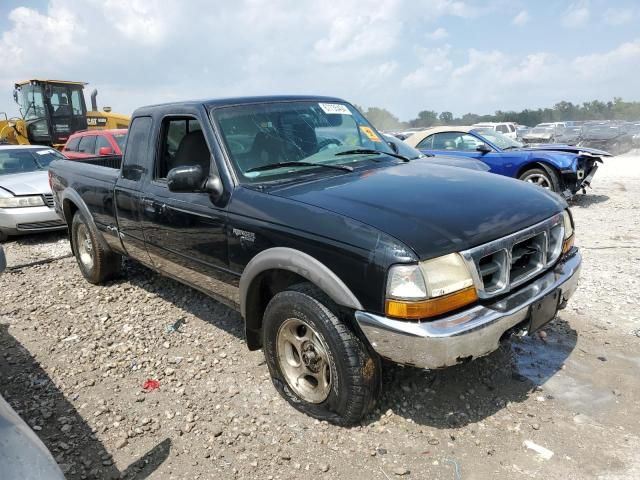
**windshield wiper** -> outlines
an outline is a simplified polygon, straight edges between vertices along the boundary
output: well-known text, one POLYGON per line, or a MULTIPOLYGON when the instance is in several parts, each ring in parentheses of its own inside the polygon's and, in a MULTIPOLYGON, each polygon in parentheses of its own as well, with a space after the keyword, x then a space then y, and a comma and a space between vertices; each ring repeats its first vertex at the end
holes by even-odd
POLYGON ((317 163, 312 162, 294 161, 289 161, 285 162, 280 162, 263 165, 251 168, 245 173, 271 170, 283 167, 297 167, 295 166, 304 167, 322 167, 340 170, 349 172, 353 172, 353 167, 345 165, 337 165, 317 163))
POLYGON ((506 147, 505 147, 501 150, 508 150, 521 148, 523 147, 515 146, 508 146, 506 147))
POLYGON ((410 159, 402 155, 396 153, 388 152, 384 152, 373 149, 351 149, 353 150, 348 150, 336 153, 335 156, 360 154, 365 155, 388 155, 399 159, 409 163, 410 159))

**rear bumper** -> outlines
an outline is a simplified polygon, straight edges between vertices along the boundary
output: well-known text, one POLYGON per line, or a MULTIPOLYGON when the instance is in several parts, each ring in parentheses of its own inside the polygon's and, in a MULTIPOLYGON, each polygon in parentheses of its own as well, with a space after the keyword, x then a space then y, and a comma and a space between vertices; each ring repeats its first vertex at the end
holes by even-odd
POLYGON ((581 256, 578 250, 574 249, 566 260, 558 264, 555 268, 533 282, 491 305, 478 305, 466 310, 441 319, 421 323, 396 320, 362 311, 357 311, 355 317, 361 329, 375 351, 383 357, 398 363, 431 369, 446 367, 488 354, 497 349, 504 333, 529 319, 531 305, 556 289, 560 289, 562 298, 560 306, 562 309, 576 290, 581 266, 581 256))
POLYGON ((31 232, 58 230, 66 228, 66 225, 54 209, 46 206, 40 207, 32 207, 18 208, 0 209, 0 231, 9 235, 25 234, 31 232))

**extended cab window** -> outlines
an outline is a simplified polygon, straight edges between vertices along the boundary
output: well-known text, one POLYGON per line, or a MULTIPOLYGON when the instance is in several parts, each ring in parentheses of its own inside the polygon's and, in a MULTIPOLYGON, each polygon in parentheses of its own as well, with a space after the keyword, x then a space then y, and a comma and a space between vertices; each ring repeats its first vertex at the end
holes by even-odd
POLYGON ((145 156, 148 155, 148 142, 151 132, 151 117, 135 117, 130 127, 128 137, 126 149, 126 154, 123 159, 122 178, 134 181, 139 181, 144 170, 145 166, 147 160, 145 156))
POLYGON ((159 154, 156 162, 155 179, 166 179, 168 172, 172 169, 178 167, 200 165, 205 175, 209 175, 211 155, 199 122, 193 118, 182 118, 170 117, 163 120, 159 154))

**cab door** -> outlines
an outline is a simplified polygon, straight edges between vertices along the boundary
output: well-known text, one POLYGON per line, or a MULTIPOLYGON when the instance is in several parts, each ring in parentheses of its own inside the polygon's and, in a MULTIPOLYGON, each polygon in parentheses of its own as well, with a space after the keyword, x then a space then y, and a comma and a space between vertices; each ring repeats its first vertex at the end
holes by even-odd
POLYGON ((154 160, 154 168, 147 177, 142 202, 142 218, 145 241, 154 267, 164 273, 184 281, 229 305, 238 307, 238 289, 228 283, 237 284, 237 277, 228 270, 229 263, 226 234, 227 213, 225 209, 215 205, 207 192, 178 193, 169 191, 166 179, 169 171, 176 167, 200 165, 207 175, 216 168, 209 146, 202 130, 202 124, 196 113, 189 115, 173 115, 162 118, 159 127, 160 134, 154 160))

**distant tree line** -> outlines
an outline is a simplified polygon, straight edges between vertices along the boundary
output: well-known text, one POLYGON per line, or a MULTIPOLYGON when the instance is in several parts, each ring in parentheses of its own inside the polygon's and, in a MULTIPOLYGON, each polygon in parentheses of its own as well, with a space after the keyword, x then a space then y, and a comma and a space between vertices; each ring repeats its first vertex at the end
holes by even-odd
POLYGON ((450 111, 439 112, 428 110, 420 111, 417 117, 408 121, 402 121, 386 109, 378 107, 370 107, 366 109, 358 108, 379 130, 396 130, 415 127, 428 127, 436 125, 468 125, 480 122, 500 122, 507 121, 529 126, 533 126, 539 123, 572 120, 595 120, 612 119, 632 121, 640 121, 640 102, 627 102, 618 97, 614 97, 613 101, 604 102, 596 100, 579 104, 563 101, 556 104, 551 108, 541 108, 534 110, 525 109, 519 112, 498 110, 492 115, 482 115, 468 113, 456 118, 450 111))

